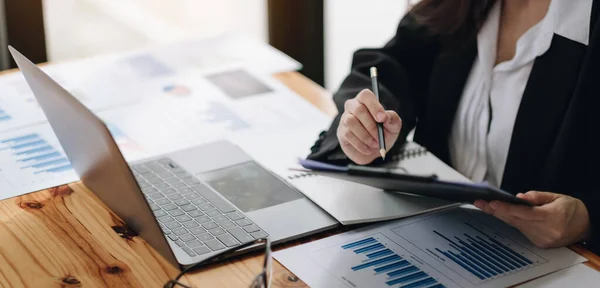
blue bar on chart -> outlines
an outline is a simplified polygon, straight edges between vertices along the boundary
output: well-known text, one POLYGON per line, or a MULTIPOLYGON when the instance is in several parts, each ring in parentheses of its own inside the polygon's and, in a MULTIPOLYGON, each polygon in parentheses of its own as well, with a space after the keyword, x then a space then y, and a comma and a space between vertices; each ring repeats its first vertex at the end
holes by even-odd
MULTIPOLYGON (((435 248, 435 250, 481 280, 486 280, 496 276, 514 272, 529 265, 534 264, 531 260, 516 252, 479 229, 467 222, 463 222, 475 233, 464 233, 462 235, 451 237, 434 230, 433 233, 445 240, 451 249, 445 249, 435 248)), ((430 254, 433 251, 429 250, 430 254)))
POLYGON ((12 118, 6 111, 1 108, 3 107, 0 107, 0 122, 11 120, 12 118))
POLYGON ((7 139, 0 140, 1 150, 7 150, 11 151, 16 160, 20 169, 29 171, 33 174, 58 173, 68 171, 72 169, 70 162, 62 153, 57 150, 38 134, 37 133, 33 133, 7 139))
POLYGON ((391 287, 413 288, 430 287, 442 288, 445 287, 419 268, 390 249, 373 237, 358 240, 341 246, 341 248, 347 251, 351 251, 356 256, 362 258, 359 263, 351 267, 351 270, 355 272, 364 271, 369 271, 384 280, 387 285, 391 287))

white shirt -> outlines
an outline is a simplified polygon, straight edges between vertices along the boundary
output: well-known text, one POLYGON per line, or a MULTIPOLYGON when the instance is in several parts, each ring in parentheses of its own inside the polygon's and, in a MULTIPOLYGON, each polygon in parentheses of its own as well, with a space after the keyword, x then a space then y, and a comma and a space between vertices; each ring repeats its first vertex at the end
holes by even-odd
POLYGON ((497 186, 501 185, 515 121, 524 91, 536 57, 543 55, 550 47, 552 39, 556 34, 588 46, 591 12, 593 0, 552 0, 546 15, 541 21, 524 33, 518 41, 514 58, 494 66, 495 62, 502 1, 497 1, 477 36, 478 54, 467 81, 457 110, 450 137, 450 152, 452 164, 456 170, 475 182, 487 181, 491 185, 497 186))

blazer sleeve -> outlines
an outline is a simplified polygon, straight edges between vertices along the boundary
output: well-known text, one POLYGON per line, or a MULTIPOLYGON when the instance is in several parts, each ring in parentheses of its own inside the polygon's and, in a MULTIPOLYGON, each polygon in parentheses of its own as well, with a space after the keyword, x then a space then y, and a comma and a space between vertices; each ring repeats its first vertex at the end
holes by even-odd
POLYGON ((409 13, 402 20, 398 27, 395 37, 382 48, 374 49, 361 49, 354 54, 350 73, 345 79, 333 98, 339 113, 335 118, 327 131, 323 131, 312 148, 308 159, 344 165, 351 162, 344 154, 339 144, 336 133, 340 118, 344 110, 344 103, 348 100, 353 98, 363 89, 371 87, 369 71, 370 67, 375 66, 379 70, 380 92, 380 101, 386 110, 395 110, 402 119, 403 125, 398 141, 390 150, 389 154, 393 155, 398 152, 408 134, 415 126, 421 111, 421 104, 426 96, 431 70, 440 48, 439 41, 434 37, 430 36, 426 29, 418 24, 409 13))

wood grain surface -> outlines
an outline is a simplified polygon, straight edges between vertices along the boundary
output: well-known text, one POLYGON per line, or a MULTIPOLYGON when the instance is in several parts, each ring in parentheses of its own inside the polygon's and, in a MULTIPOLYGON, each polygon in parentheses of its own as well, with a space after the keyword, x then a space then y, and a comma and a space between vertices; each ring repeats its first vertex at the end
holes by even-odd
MULTIPOLYGON (((0 287, 160 287, 179 272, 169 264, 142 239, 129 232, 123 222, 80 182, 0 201, 0 287)), ((189 274, 182 281, 197 287, 247 287, 261 269, 263 257, 259 252, 243 257, 207 267, 189 274)), ((288 72, 275 75, 278 79, 329 115, 337 113, 330 96, 325 90, 296 72, 288 72)), ((303 282, 274 260, 274 276, 273 287, 307 287, 303 282)), ((346 226, 335 230, 275 247, 276 250, 308 242, 351 229, 346 226)), ((574 245, 573 250, 589 259, 588 265, 596 269, 600 268, 600 257, 574 245)))

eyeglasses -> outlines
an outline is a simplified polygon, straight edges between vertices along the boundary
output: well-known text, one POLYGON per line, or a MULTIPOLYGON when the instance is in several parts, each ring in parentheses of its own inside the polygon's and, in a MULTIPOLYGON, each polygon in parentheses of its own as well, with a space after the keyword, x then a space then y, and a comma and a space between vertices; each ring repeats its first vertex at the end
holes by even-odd
POLYGON ((204 260, 184 269, 178 276, 164 284, 163 288, 173 288, 177 287, 188 288, 193 288, 180 282, 179 283, 180 278, 190 271, 210 262, 216 262, 220 261, 234 253, 246 248, 257 245, 260 246, 264 246, 264 258, 262 270, 253 280, 249 287, 252 288, 270 288, 272 277, 272 267, 271 244, 269 239, 265 238, 262 238, 224 251, 204 260))

